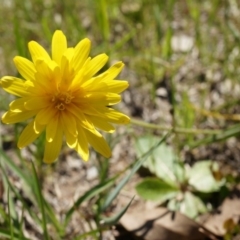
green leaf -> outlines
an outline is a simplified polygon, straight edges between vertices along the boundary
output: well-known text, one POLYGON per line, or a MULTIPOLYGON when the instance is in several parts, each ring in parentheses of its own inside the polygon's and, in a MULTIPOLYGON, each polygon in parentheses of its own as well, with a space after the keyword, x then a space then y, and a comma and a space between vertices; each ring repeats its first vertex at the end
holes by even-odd
POLYGON ((206 207, 200 198, 194 195, 190 192, 186 191, 184 195, 184 198, 180 205, 180 212, 181 212, 187 216, 191 218, 193 218, 197 217, 199 213, 203 213, 207 211, 207 209, 206 207))
POLYGON ((129 203, 123 208, 114 216, 107 218, 102 218, 101 223, 101 224, 106 225, 111 225, 109 226, 116 224, 125 213, 131 204, 134 198, 134 196, 129 203))
MULTIPOLYGON (((167 208, 172 211, 179 211, 180 207, 180 203, 181 204, 179 200, 178 201, 178 196, 175 198, 170 199, 167 205, 167 208)), ((180 193, 177 195, 181 194, 183 193, 180 193)))
POLYGON ((189 185, 191 185, 195 190, 206 193, 217 191, 218 191, 221 186, 223 185, 225 180, 217 181, 214 177, 211 170, 211 167, 213 163, 212 161, 205 160, 207 161, 202 161, 195 163, 189 172, 189 185))
MULTIPOLYGON (((164 179, 164 181, 170 184, 171 185, 175 186, 177 182, 177 179, 174 173, 175 170, 177 166, 176 161, 175 162, 176 157, 171 147, 170 147, 164 143, 162 143, 147 159, 143 164, 143 166, 149 169, 149 171, 156 175, 158 177, 164 179)), ((136 140, 135 145, 137 156, 141 156, 143 154, 142 153, 146 152, 155 144, 160 140, 157 137, 150 135, 149 136, 145 136, 141 137, 136 140)))
POLYGON ((172 186, 160 179, 156 178, 145 178, 143 181, 136 186, 136 189, 138 193, 143 199, 148 200, 156 201, 160 203, 162 203, 165 201, 174 197, 178 194, 179 190, 178 188, 172 186))
POLYGON ((177 162, 174 162, 172 171, 173 171, 174 174, 177 180, 176 179, 176 184, 177 182, 181 183, 185 184, 185 183, 187 180, 186 172, 185 168, 185 164, 184 163, 180 161, 175 161, 177 162))

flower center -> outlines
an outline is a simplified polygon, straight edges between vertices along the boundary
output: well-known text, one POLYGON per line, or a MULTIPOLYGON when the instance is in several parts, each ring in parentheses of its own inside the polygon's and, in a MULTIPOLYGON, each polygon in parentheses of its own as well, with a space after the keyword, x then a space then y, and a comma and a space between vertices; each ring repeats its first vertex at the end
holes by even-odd
POLYGON ((60 92, 56 93, 52 98, 52 102, 54 103, 55 108, 56 108, 61 111, 65 110, 66 109, 66 105, 70 104, 72 100, 74 97, 71 93, 67 92, 60 92))

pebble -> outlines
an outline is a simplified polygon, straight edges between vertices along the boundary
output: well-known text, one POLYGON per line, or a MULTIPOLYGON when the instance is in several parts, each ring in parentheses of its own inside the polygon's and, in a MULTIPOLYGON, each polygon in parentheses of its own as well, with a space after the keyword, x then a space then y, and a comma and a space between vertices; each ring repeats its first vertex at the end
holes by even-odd
POLYGON ((96 179, 98 175, 98 169, 94 166, 93 166, 88 169, 87 170, 86 174, 86 178, 88 181, 96 179))

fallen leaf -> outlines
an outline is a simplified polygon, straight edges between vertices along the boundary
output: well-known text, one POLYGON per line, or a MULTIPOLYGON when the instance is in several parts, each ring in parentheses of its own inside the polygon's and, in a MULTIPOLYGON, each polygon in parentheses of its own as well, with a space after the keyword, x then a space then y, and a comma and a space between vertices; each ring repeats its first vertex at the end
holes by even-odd
POLYGON ((235 223, 239 222, 240 218, 240 186, 234 190, 233 190, 231 194, 226 198, 218 209, 217 211, 210 215, 203 225, 209 230, 217 235, 222 236, 226 235, 226 229, 224 226, 226 221, 230 219, 232 219, 235 223))
POLYGON ((165 208, 157 208, 155 209, 139 211, 130 211, 123 216, 120 222, 126 229, 141 239, 146 240, 169 240, 173 239, 182 240, 197 240, 218 239, 211 234, 211 233, 204 231, 198 223, 194 221, 182 214, 178 212, 172 212, 165 208))

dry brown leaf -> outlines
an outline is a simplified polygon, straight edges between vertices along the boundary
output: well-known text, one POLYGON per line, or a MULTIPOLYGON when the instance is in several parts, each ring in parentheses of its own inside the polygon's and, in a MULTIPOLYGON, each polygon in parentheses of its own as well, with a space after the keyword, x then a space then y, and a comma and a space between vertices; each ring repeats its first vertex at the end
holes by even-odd
POLYGON ((180 213, 176 212, 174 213, 165 208, 157 208, 155 209, 131 212, 126 213, 122 218, 120 222, 127 230, 131 232, 138 237, 145 240, 169 240, 173 239, 182 240, 196 240, 217 239, 209 233, 204 232, 199 224, 180 213))
POLYGON ((240 185, 237 190, 236 188, 230 195, 230 196, 225 199, 219 209, 206 220, 203 225, 209 230, 217 235, 222 236, 227 233, 226 232, 226 228, 224 226, 227 220, 232 219, 235 223, 239 222, 240 218, 240 185))

